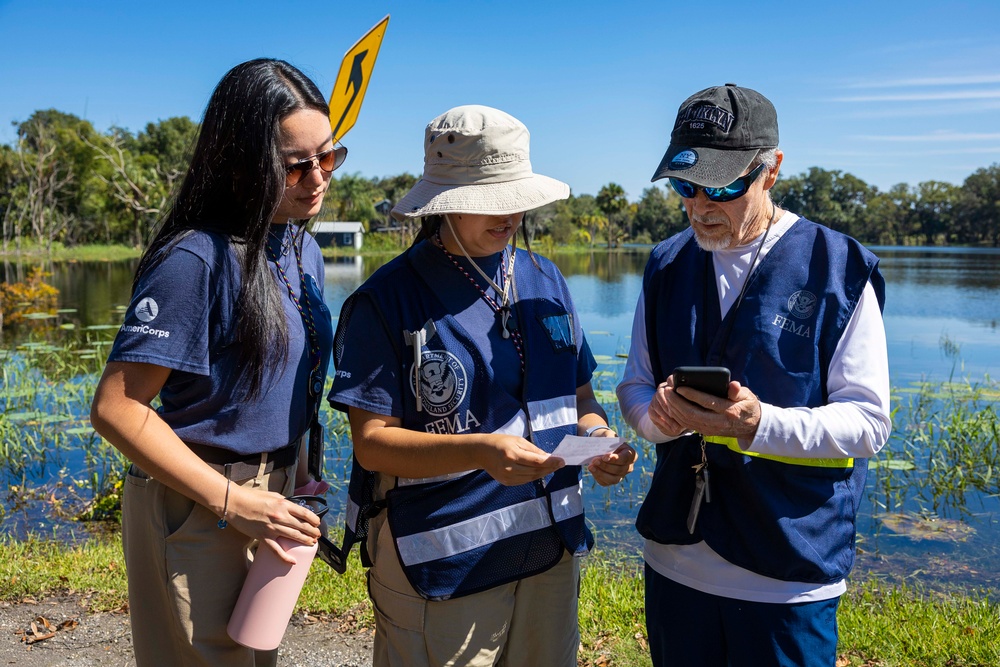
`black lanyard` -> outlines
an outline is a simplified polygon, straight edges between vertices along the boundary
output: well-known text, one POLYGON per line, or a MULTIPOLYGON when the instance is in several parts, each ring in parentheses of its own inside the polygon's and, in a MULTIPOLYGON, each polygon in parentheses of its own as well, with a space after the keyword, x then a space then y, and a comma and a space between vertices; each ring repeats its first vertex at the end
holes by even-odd
MULTIPOLYGON (((720 358, 708 360, 709 347, 707 330, 702 326, 702 346, 703 356, 709 365, 721 364, 721 356, 726 350, 735 322, 737 313, 753 277, 758 258, 768 236, 770 230, 777 215, 777 209, 772 202, 773 211, 760 243, 755 251, 747 271, 747 275, 736 301, 724 317, 722 317, 721 308, 718 298, 718 290, 714 267, 713 253, 706 251, 706 277, 711 277, 711 284, 716 287, 713 291, 716 298, 715 304, 718 306, 723 328, 721 344, 718 349, 720 358)), ((707 313, 710 306, 710 299, 709 280, 705 280, 705 287, 703 291, 703 314, 707 313)))
POLYGON ((293 238, 291 243, 299 274, 301 300, 295 294, 292 286, 274 251, 268 246, 267 250, 270 258, 274 263, 278 273, 285 285, 292 301, 299 313, 306 331, 309 345, 311 370, 309 376, 309 395, 317 399, 317 405, 323 388, 323 379, 320 372, 321 358, 319 347, 319 338, 315 323, 303 267, 299 246, 293 238))

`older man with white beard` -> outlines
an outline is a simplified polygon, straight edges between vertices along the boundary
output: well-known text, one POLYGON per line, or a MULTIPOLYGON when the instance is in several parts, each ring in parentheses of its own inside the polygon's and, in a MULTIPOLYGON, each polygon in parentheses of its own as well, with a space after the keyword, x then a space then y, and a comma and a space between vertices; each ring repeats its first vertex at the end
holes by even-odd
POLYGON ((691 227, 654 247, 647 266, 633 326, 630 356, 617 394, 626 420, 641 437, 656 443, 656 470, 635 524, 645 540, 647 626, 654 665, 705 667, 776 665, 831 667, 837 659, 837 604, 854 561, 855 518, 865 487, 867 460, 885 444, 890 430, 888 365, 883 321, 884 285, 876 257, 854 240, 778 207, 769 197, 782 161, 774 105, 756 91, 728 84, 697 92, 681 105, 667 151, 652 180, 667 178, 683 202, 691 227), (680 385, 678 367, 727 367, 732 379, 719 396, 680 385))

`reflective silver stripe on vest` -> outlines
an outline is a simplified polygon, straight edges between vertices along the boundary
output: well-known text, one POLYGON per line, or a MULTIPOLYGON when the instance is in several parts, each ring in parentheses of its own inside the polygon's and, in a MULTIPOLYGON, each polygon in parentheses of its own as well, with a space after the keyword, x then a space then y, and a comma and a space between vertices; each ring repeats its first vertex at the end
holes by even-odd
POLYGON ((556 522, 563 521, 584 513, 584 506, 582 496, 582 479, 577 485, 561 489, 551 492, 552 514, 556 522))
POLYGON ((529 414, 533 415, 531 421, 532 432, 537 432, 545 430, 577 424, 576 395, 569 395, 550 399, 528 402, 529 414))
MULTIPOLYGON (((494 433, 513 435, 526 438, 527 432, 526 428, 527 422, 524 412, 519 410, 509 422, 495 431, 494 433)), ((476 471, 470 470, 466 470, 442 475, 422 478, 397 478, 397 486, 407 486, 426 483, 442 481, 459 478, 476 471)))
POLYGON ((402 563, 408 566, 452 556, 511 537, 541 529, 551 525, 547 504, 547 499, 543 497, 510 506, 449 526, 395 539, 402 563))
POLYGON ((349 497, 346 510, 345 524, 348 528, 356 533, 358 526, 358 519, 360 511, 360 506, 349 497))
MULTIPOLYGON (((538 530, 552 525, 545 498, 538 498, 533 500, 503 508, 487 514, 449 526, 395 539, 403 565, 413 565, 459 554, 507 538, 538 530)), ((583 514, 582 482, 575 486, 556 491, 551 494, 552 514, 558 522, 583 514)))

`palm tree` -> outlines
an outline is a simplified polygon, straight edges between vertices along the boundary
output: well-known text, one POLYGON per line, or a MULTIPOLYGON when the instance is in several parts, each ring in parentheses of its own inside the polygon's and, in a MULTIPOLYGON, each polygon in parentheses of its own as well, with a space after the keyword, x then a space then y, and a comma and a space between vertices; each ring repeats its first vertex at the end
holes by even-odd
POLYGON ((627 208, 628 202, 623 187, 613 182, 602 187, 596 198, 597 205, 607 219, 607 237, 608 249, 613 248, 616 243, 615 226, 621 213, 627 208))

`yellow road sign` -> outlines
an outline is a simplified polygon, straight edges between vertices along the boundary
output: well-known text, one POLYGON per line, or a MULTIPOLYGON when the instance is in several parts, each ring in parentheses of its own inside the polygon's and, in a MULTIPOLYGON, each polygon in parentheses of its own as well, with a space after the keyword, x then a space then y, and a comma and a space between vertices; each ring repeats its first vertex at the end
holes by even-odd
POLYGON ((383 19, 362 37, 345 55, 340 67, 329 102, 331 126, 335 140, 341 139, 355 124, 390 16, 386 15, 383 19))

